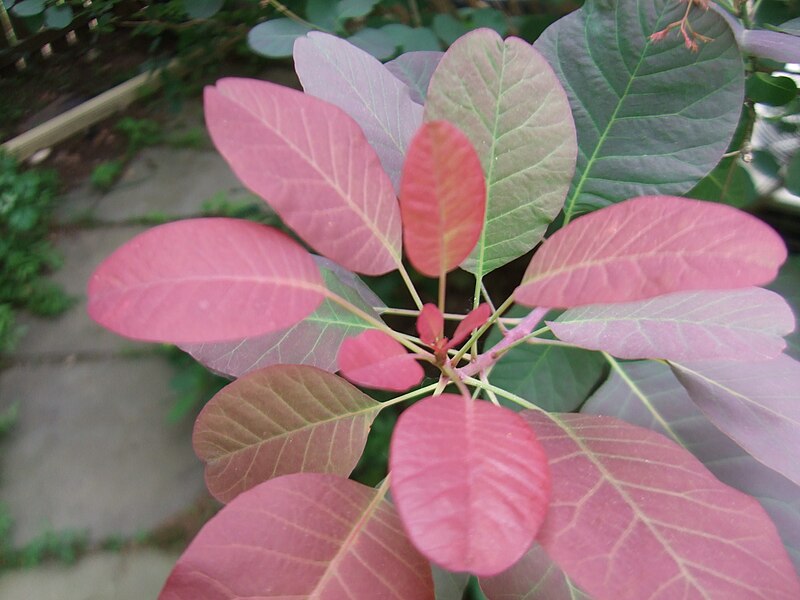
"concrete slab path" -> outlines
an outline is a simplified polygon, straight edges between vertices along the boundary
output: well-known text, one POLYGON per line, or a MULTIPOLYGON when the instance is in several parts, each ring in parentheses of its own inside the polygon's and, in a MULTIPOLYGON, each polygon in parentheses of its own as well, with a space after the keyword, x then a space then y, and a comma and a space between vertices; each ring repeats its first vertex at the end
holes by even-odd
MULTIPOLYGON (((145 149, 129 164, 120 182, 105 195, 84 186, 68 195, 59 206, 54 242, 64 259, 64 267, 52 277, 78 299, 74 307, 56 320, 23 317, 27 332, 6 369, 0 372, 0 410, 18 403, 20 419, 0 445, 0 501, 6 504, 14 521, 13 543, 21 546, 47 531, 85 530, 91 542, 137 535, 157 527, 205 496, 202 465, 191 450, 191 421, 174 426, 165 419, 172 402, 170 380, 174 372, 164 357, 153 353, 154 346, 125 340, 100 328, 86 316, 85 286, 93 269, 117 247, 146 228, 139 223, 156 215, 169 218, 199 216, 207 200, 222 195, 233 202, 250 198, 222 158, 211 149, 178 149, 165 147, 145 149)), ((155 598, 176 557, 149 551, 131 556, 120 554, 92 554, 73 568, 48 564, 30 571, 8 571, 0 576, 0 597, 4 600, 117 600, 146 600, 155 598)))

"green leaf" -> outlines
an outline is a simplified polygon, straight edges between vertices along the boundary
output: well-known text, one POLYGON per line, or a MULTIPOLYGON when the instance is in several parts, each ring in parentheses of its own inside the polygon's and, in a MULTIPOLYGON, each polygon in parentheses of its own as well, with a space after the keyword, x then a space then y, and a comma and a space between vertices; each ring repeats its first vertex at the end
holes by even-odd
POLYGON ((255 52, 264 56, 275 58, 290 57, 292 53, 294 41, 299 37, 309 32, 309 27, 288 18, 279 18, 260 23, 251 29, 248 34, 248 43, 255 52))
MULTIPOLYGON (((500 359, 491 371, 489 379, 492 384, 522 397, 550 412, 570 412, 578 408, 600 383, 607 371, 606 361, 600 353, 574 348, 544 344, 522 344, 513 348, 500 359)), ((501 335, 495 326, 487 341, 487 348, 501 339, 501 335)), ((501 403, 515 410, 520 410, 519 406, 499 398, 501 403)))
POLYGON ((800 17, 784 22, 778 28, 778 30, 784 32, 800 36, 800 17))
POLYGON ((337 7, 339 18, 343 19, 364 17, 370 14, 379 1, 380 0, 340 0, 337 7))
POLYGON ((2 0, 4 7, 8 10, 12 8, 16 2, 16 0, 2 0))
POLYGON ((786 168, 786 174, 784 182, 787 189, 795 195, 800 195, 800 151, 797 151, 790 160, 786 168))
POLYGON ((469 31, 468 25, 448 14, 438 14, 433 17, 432 25, 434 33, 448 46, 452 44, 459 38, 469 31))
POLYGON ((379 60, 385 60, 390 58, 396 53, 397 47, 392 40, 378 29, 370 28, 364 28, 348 38, 349 42, 367 52, 379 60))
POLYGON ((397 47, 400 47, 402 53, 417 51, 440 51, 441 47, 439 41, 431 30, 425 27, 413 28, 403 24, 393 23, 381 27, 380 31, 387 35, 397 47))
POLYGON ((797 86, 792 78, 784 76, 775 76, 765 73, 755 73, 748 78, 746 86, 746 94, 749 99, 757 103, 765 104, 771 106, 782 106, 792 101, 797 96, 797 86))
POLYGON ((507 35, 508 31, 508 23, 504 14, 499 10, 491 8, 487 8, 477 10, 472 13, 471 20, 474 27, 479 28, 485 27, 493 30, 503 37, 507 35))
POLYGON ((739 208, 747 207, 757 198, 758 194, 749 172, 743 166, 738 157, 729 157, 723 159, 717 167, 694 187, 687 195, 692 198, 724 203, 739 208))
POLYGON ((38 15, 44 11, 45 5, 44 0, 23 0, 17 3, 12 9, 12 12, 19 17, 28 17, 38 15))
POLYGON ((688 51, 676 30, 659 42, 650 41, 650 36, 683 17, 687 4, 670 0, 620 0, 616 2, 589 0, 583 8, 559 20, 541 36, 534 46, 547 57, 567 91, 577 126, 579 149, 578 166, 565 207, 565 222, 576 214, 644 194, 684 195, 718 164, 737 126, 743 98, 744 72, 742 58, 729 27, 718 13, 691 8, 689 15, 693 29, 714 40, 700 45, 698 52, 688 51))
POLYGON ((224 0, 184 0, 184 8, 188 16, 193 19, 208 19, 217 13, 222 7, 224 3, 224 0))
POLYGON ((63 29, 71 24, 73 16, 73 11, 71 6, 67 5, 60 5, 47 7, 44 14, 45 26, 51 29, 63 29))
POLYGON ((337 5, 329 0, 308 0, 306 4, 306 16, 309 21, 324 30, 332 31, 336 31, 340 29, 339 16, 337 5))
POLYGON ((425 120, 448 120, 465 133, 479 154, 487 181, 487 209, 485 225, 478 243, 468 259, 460 266, 480 277, 529 251, 541 240, 548 225, 560 211, 574 171, 576 145, 573 122, 567 98, 557 78, 543 57, 528 44, 517 38, 502 39, 495 31, 480 29, 461 37, 444 55, 431 80, 425 110, 425 120))

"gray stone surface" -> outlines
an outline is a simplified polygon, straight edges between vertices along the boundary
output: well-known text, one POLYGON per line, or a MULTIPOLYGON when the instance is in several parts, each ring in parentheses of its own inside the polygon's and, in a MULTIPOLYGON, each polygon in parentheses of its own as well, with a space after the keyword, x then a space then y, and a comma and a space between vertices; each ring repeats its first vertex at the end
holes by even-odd
POLYGON ((87 530, 91 540, 100 540, 112 535, 130 535, 151 529, 191 504, 204 490, 201 464, 191 450, 191 424, 169 425, 165 419, 170 403, 169 381, 173 369, 160 357, 98 361, 79 361, 72 364, 16 366, 0 373, 0 408, 19 401, 19 420, 7 439, 0 446, 0 500, 6 502, 15 521, 14 543, 22 544, 47 530, 87 530))
POLYGON ((190 149, 177 149, 166 147, 156 147, 143 150, 128 166, 116 186, 95 205, 92 212, 93 216, 103 222, 119 222, 156 215, 175 217, 200 215, 205 202, 220 193, 232 201, 250 198, 251 194, 246 191, 217 151, 201 151, 190 149))
POLYGON ((0 577, 0 599, 5 600, 155 600, 177 559, 177 555, 150 550, 140 550, 129 553, 102 553, 86 557, 74 566, 48 565, 29 570, 11 572, 0 577))
POLYGON ((138 226, 127 226, 99 229, 62 231, 54 237, 55 246, 64 259, 64 266, 50 277, 78 300, 73 308, 57 318, 38 318, 22 314, 18 321, 26 330, 16 350, 17 358, 26 359, 36 357, 67 356, 71 354, 125 352, 135 349, 147 349, 153 346, 127 340, 109 332, 93 322, 86 313, 86 285, 91 273, 102 260, 122 244, 147 228, 138 226))

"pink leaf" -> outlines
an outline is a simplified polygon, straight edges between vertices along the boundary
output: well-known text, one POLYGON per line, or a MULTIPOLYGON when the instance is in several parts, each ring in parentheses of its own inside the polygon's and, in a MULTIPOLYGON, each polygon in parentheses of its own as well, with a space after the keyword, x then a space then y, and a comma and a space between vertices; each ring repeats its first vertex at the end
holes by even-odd
POLYGON ((424 398, 401 414, 395 429, 390 448, 390 467, 393 498, 408 533, 416 547, 433 562, 450 571, 465 571, 490 577, 510 567, 530 546, 545 516, 549 497, 550 481, 546 456, 532 432, 516 413, 483 401, 475 401, 451 394, 424 398))
POLYGON ((613 371, 609 378, 581 408, 582 413, 615 416, 633 424, 649 428, 676 439, 702 462, 720 481, 754 497, 759 501, 774 522, 796 568, 800 572, 800 488, 783 476, 754 459, 710 422, 693 402, 667 365, 651 361, 638 361, 621 364, 625 378, 613 371))
POLYGON ((786 248, 777 233, 758 219, 728 206, 669 196, 641 196, 600 210, 575 220, 549 238, 535 254, 515 295, 516 300, 528 306, 569 307, 599 303, 627 302, 679 291, 703 289, 726 289, 758 285, 771 281, 786 258, 786 248))
POLYGON ((245 185, 266 200, 289 226, 318 251, 350 270, 371 275, 383 274, 397 268, 401 254, 401 227, 399 210, 391 183, 379 163, 378 158, 356 123, 337 107, 292 89, 261 81, 230 78, 218 81, 216 87, 207 87, 204 96, 207 125, 216 146, 245 185))
POLYGON ((677 360, 729 359, 762 361, 777 357, 786 346, 783 336, 794 330, 794 317, 790 307, 778 294, 759 288, 747 288, 739 290, 726 290, 679 292, 641 301, 603 305, 591 305, 567 310, 556 321, 547 323, 555 335, 563 341, 588 349, 601 350, 624 359, 653 358, 677 360))
POLYGON ((424 371, 413 355, 408 353, 402 345, 387 334, 378 330, 368 330, 344 341, 341 347, 338 359, 341 375, 355 384, 372 388, 394 391, 405 391, 420 383, 424 376, 424 371))
MULTIPOLYGON (((331 372, 338 371, 337 356, 341 345, 344 340, 375 326, 354 315, 327 297, 315 312, 293 326, 259 336, 242 338, 225 342, 198 344, 182 344, 181 348, 209 369, 227 376, 238 377, 252 371, 275 364, 305 364, 331 372)), ((312 256, 319 268, 329 291, 345 299, 376 320, 380 318, 377 312, 386 306, 355 274, 320 256, 312 256)))
POLYGON ((522 414, 535 430, 549 456, 553 481, 552 503, 538 540, 561 569, 594 599, 671 600, 675 598, 792 599, 800 597, 800 584, 774 526, 756 500, 720 483, 690 453, 660 435, 613 418, 570 414, 553 414, 526 411, 522 414))
POLYGON ((340 107, 357 122, 379 157, 384 168, 397 189, 400 179, 403 162, 410 140, 422 122, 423 108, 411 99, 411 90, 390 72, 388 68, 370 54, 339 37, 321 32, 311 32, 295 41, 293 55, 296 72, 306 93, 340 107))
POLYGON ((460 322, 455 331, 452 340, 448 343, 448 348, 455 347, 467 338, 473 330, 477 329, 484 325, 492 313, 491 307, 485 303, 480 305, 468 313, 464 319, 460 322))
POLYGON ((454 126, 444 121, 433 121, 423 124, 412 140, 404 166, 400 189, 400 203, 406 252, 411 263, 420 272, 430 277, 440 277, 454 268, 470 254, 481 234, 486 210, 486 185, 480 161, 468 138, 454 126))
POLYGON ((800 486, 800 462, 796 459, 800 452, 800 363, 782 354, 773 360, 754 364, 729 361, 705 361, 674 364, 672 369, 695 403, 715 425, 756 459, 800 486))
POLYGON ((553 562, 539 544, 534 544, 519 561, 507 570, 493 577, 480 579, 480 587, 489 600, 591 600, 591 598, 580 590, 574 584, 553 562))
POLYGON ((340 377, 311 367, 296 365, 276 365, 249 374, 226 386, 207 403, 198 417, 194 428, 193 443, 196 454, 206 463, 206 482, 210 492, 220 501, 227 502, 257 484, 277 476, 299 472, 321 472, 349 476, 362 454, 370 427, 379 410, 379 404, 340 377))
POLYGON ((436 305, 428 303, 424 305, 418 317, 416 325, 421 341, 427 345, 433 346, 437 340, 443 339, 444 322, 444 318, 441 312, 436 305))
POLYGON ((379 491, 349 480, 330 475, 303 473, 277 478, 261 484, 239 496, 205 525, 180 558, 159 596, 159 600, 265 600, 269 598, 312 598, 322 600, 337 600, 343 598, 369 598, 434 600, 433 585, 428 565, 406 538, 395 510, 379 491))
POLYGON ((97 268, 88 283, 89 315, 98 323, 119 334, 136 339, 176 343, 213 342, 269 332, 294 324, 315 310, 322 301, 325 290, 321 276, 310 255, 298 244, 282 233, 255 223, 232 219, 214 218, 179 221, 156 227, 136 237, 118 249, 97 268))

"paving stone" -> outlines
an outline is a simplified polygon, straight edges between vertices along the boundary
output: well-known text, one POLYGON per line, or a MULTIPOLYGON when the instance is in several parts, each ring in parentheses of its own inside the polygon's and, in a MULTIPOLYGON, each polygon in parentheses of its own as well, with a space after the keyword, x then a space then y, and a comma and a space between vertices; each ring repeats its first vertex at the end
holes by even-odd
POLYGON ((95 209, 102 199, 104 195, 90 184, 86 182, 58 198, 53 209, 53 216, 55 224, 71 224, 84 222, 91 218, 95 209))
POLYGON ((126 226, 100 229, 63 231, 55 237, 54 244, 64 260, 63 267, 54 273, 51 279, 62 286, 69 294, 77 298, 78 302, 68 311, 56 318, 39 318, 21 314, 17 320, 25 328, 25 332, 16 349, 17 358, 25 358, 57 355, 64 356, 76 353, 98 354, 148 349, 153 345, 134 342, 107 331, 92 321, 86 313, 86 285, 92 272, 100 262, 121 245, 147 228, 138 226, 131 227, 126 226))
POLYGON ((251 194, 245 189, 219 154, 212 151, 156 147, 143 150, 126 169, 120 181, 94 207, 93 216, 103 222, 118 222, 151 216, 185 217, 200 215, 205 202, 221 193, 232 202, 253 198, 251 194))
POLYGON ((87 530, 91 540, 100 540, 112 535, 130 535, 151 529, 192 504, 204 489, 201 464, 191 451, 191 422, 169 425, 165 417, 171 404, 169 382, 173 370, 162 357, 150 357, 50 365, 18 365, 0 373, 0 409, 19 401, 19 420, 0 448, 0 500, 6 502, 15 521, 14 542, 21 545, 47 530, 87 530))
POLYGON ((155 600, 177 559, 177 555, 153 550, 138 550, 134 552, 108 552, 87 556, 74 566, 44 565, 30 570, 12 571, 0 577, 0 597, 4 600, 155 600))

